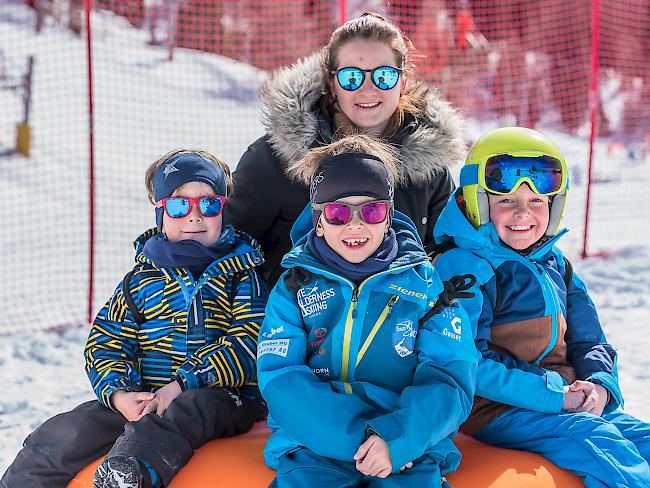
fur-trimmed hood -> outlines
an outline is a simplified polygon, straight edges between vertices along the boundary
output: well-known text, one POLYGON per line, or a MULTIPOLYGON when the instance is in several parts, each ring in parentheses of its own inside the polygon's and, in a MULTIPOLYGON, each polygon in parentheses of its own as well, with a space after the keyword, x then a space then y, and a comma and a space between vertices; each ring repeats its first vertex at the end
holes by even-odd
MULTIPOLYGON (((263 120, 270 144, 276 154, 286 163, 300 160, 314 144, 317 139, 329 143, 333 137, 329 124, 320 113, 319 101, 324 92, 324 85, 319 63, 319 53, 297 62, 292 66, 279 69, 263 87, 260 95, 263 108, 263 120)), ((392 142, 398 146, 402 181, 410 181, 416 184, 424 184, 431 180, 435 173, 458 163, 466 151, 463 135, 463 119, 460 113, 431 89, 426 98, 426 106, 422 119, 414 121, 402 130, 392 142)), ((295 175, 287 173, 290 178, 295 179, 295 175)), ((407 91, 414 88, 407 85, 407 91)))

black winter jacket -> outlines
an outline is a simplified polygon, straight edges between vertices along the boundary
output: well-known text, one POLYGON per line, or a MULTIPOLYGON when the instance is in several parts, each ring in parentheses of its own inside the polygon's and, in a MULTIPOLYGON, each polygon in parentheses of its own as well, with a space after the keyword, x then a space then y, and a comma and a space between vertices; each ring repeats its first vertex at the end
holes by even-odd
MULTIPOLYGON (((330 122, 320 113, 319 104, 323 86, 317 54, 277 72, 261 91, 266 134, 252 144, 242 156, 234 173, 234 191, 228 202, 228 217, 233 226, 255 237, 261 245, 266 261, 263 273, 270 286, 274 285, 282 272, 280 262, 285 253, 291 249, 290 232, 293 223, 309 201, 308 187, 287 173, 287 164, 303 157, 309 149, 333 142, 334 137, 330 122)), ((390 142, 398 148, 400 155, 401 182, 395 189, 395 208, 409 216, 416 225, 419 234, 425 244, 433 243, 433 225, 455 186, 450 174, 450 167, 457 163, 463 154, 465 147, 462 137, 462 118, 451 106, 434 93, 429 93, 424 117, 420 121, 411 116, 390 142)))

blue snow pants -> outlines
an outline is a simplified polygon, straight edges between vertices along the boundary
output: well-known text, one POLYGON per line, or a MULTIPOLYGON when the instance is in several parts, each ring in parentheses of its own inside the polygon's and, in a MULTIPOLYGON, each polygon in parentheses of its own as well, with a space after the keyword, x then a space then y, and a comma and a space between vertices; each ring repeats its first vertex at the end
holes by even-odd
POLYGON ((284 455, 279 460, 276 477, 269 488, 303 488, 307 486, 311 488, 353 488, 357 487, 388 488, 446 488, 450 486, 441 477, 439 465, 426 455, 414 462, 413 467, 398 474, 393 474, 385 478, 381 478, 364 475, 357 470, 354 462, 345 462, 323 457, 306 448, 301 448, 284 455))
POLYGON ((571 471, 581 477, 587 488, 650 488, 650 424, 641 421, 619 410, 606 414, 601 417, 586 413, 567 413, 549 414, 520 409, 513 409, 499 416, 478 432, 475 437, 482 442, 501 447, 534 452, 546 457, 558 466, 571 471))

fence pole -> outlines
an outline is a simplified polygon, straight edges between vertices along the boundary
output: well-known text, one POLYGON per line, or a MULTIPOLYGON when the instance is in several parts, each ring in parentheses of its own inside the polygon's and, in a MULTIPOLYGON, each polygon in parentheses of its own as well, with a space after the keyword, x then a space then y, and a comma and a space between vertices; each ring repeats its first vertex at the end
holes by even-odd
POLYGON ((597 126, 597 116, 599 99, 598 88, 598 77, 599 65, 598 61, 599 47, 599 0, 592 0, 592 28, 591 51, 591 80, 589 94, 590 126, 589 151, 587 183, 583 243, 583 247, 581 255, 584 260, 588 255, 587 250, 589 217, 592 177, 593 156, 595 139, 597 126))
POLYGON ((92 0, 85 0, 86 39, 87 43, 88 112, 89 120, 89 162, 88 185, 89 227, 89 244, 88 248, 89 258, 88 285, 88 299, 87 322, 92 323, 93 293, 95 252, 94 245, 94 228, 95 222, 94 207, 95 203, 94 186, 94 119, 92 61, 91 11, 92 7, 92 0))

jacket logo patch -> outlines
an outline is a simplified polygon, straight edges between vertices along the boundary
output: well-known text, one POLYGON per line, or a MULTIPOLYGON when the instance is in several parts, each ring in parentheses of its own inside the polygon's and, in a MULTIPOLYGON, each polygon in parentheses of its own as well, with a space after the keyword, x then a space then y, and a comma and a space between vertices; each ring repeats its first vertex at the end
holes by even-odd
POLYGON ((327 329, 325 328, 320 327, 313 330, 312 333, 314 336, 315 340, 309 342, 309 346, 313 347, 317 347, 321 345, 325 340, 327 337, 327 329))
POLYGON ((270 331, 261 333, 261 336, 265 338, 271 338, 277 334, 284 332, 284 330, 283 326, 281 326, 277 328, 271 328, 271 330, 270 331))
POLYGON ((454 314, 453 309, 447 308, 442 311, 441 314, 444 318, 449 319, 449 327, 445 327, 442 332, 444 336, 449 337, 461 343, 462 325, 462 319, 454 314))
POLYGON ((303 317, 318 316, 323 311, 327 309, 327 301, 335 295, 334 288, 330 288, 323 291, 319 291, 318 285, 304 287, 298 290, 297 295, 298 304, 300 308, 303 317))
POLYGON ((258 358, 259 358, 267 354, 272 354, 277 355, 282 357, 286 357, 288 352, 288 348, 290 343, 290 339, 276 339, 274 340, 264 340, 258 344, 257 354, 258 358))
POLYGON ((406 296, 411 296, 420 299, 426 299, 427 297, 425 293, 413 291, 405 288, 401 286, 395 284, 391 284, 389 287, 390 289, 398 292, 406 296))
POLYGON ((413 326, 413 321, 409 320, 404 320, 396 324, 392 337, 392 341, 394 349, 400 357, 406 357, 413 353, 417 331, 413 326))

